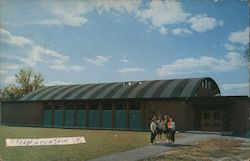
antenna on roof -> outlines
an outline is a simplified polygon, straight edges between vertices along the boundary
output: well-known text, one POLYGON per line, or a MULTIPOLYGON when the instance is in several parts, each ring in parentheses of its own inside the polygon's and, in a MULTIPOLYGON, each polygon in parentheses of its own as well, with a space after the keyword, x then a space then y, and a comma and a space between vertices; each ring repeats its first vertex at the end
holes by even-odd
POLYGON ((127 56, 123 55, 123 61, 122 59, 123 65, 123 87, 125 84, 125 72, 126 66, 125 65, 126 61, 126 57, 127 56))

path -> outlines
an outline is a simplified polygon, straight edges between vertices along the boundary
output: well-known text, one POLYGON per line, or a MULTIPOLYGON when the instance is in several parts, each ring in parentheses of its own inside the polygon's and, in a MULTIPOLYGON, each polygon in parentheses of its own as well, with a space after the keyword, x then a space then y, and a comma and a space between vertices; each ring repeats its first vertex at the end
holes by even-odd
POLYGON ((188 146, 192 144, 201 140, 206 139, 210 137, 215 136, 214 134, 197 134, 185 133, 183 134, 184 136, 182 137, 177 139, 175 145, 160 144, 154 145, 149 145, 141 148, 135 149, 128 151, 123 152, 99 158, 88 160, 91 161, 136 161, 154 156, 155 155, 162 153, 177 147, 184 146, 188 146))

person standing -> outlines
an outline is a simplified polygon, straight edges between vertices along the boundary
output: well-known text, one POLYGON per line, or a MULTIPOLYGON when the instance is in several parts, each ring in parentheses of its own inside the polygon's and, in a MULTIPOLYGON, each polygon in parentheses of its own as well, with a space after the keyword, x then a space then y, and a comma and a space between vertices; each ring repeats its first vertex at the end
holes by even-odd
POLYGON ((171 117, 170 115, 167 119, 167 133, 168 143, 170 144, 172 139, 171 136, 173 135, 171 135, 172 121, 171 117))
POLYGON ((162 134, 163 132, 163 127, 164 123, 161 117, 162 116, 159 116, 157 122, 156 120, 157 129, 156 127, 157 135, 157 143, 160 143, 162 134))
POLYGON ((170 143, 174 144, 175 140, 175 138, 176 128, 175 123, 173 118, 171 118, 172 125, 171 130, 171 140, 172 142, 170 143))
POLYGON ((169 117, 167 125, 168 129, 168 143, 173 144, 174 144, 175 138, 175 122, 174 122, 172 117, 169 117))
POLYGON ((165 134, 166 138, 166 143, 170 142, 169 141, 168 132, 168 115, 166 115, 164 116, 164 120, 163 133, 165 134))
POLYGON ((153 144, 156 136, 156 119, 155 115, 152 119, 150 126, 151 136, 150 144, 153 144))

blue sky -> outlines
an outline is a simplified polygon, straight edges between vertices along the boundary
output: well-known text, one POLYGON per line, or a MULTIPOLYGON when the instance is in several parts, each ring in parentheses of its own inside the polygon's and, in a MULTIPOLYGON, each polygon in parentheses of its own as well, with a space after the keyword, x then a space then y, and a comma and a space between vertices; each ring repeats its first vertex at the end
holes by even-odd
POLYGON ((111 82, 149 80, 200 77, 212 77, 218 84, 223 95, 249 95, 249 65, 245 56, 246 47, 249 41, 249 29, 248 4, 247 0, 201 0, 197 1, 189 0, 176 1, 170 0, 162 1, 102 0, 69 1, 63 0, 59 1, 53 0, 28 1, 20 0, 0 0, 0 64, 1 88, 15 82, 14 76, 20 68, 32 67, 35 72, 39 72, 44 76, 46 85, 77 84, 111 82))

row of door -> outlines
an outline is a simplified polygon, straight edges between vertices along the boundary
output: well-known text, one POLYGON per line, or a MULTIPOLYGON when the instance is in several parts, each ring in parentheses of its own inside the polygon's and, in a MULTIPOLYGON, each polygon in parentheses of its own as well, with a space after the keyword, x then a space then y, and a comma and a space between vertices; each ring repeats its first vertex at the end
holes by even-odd
MULTIPOLYGON (((65 110, 64 127, 77 127, 81 128, 82 127, 86 127, 86 123, 87 111, 85 110, 77 110, 76 119, 75 117, 75 111, 73 110, 65 110), (76 126, 74 126, 74 121, 76 120, 76 126)), ((43 125, 46 127, 63 127, 63 110, 54 110, 54 117, 53 115, 53 111, 51 110, 44 110, 43 125), (53 121, 53 116, 54 118, 54 124, 53 121)), ((142 121, 141 111, 139 110, 130 110, 129 113, 129 121, 128 119, 130 129, 142 129, 142 121)), ((115 128, 121 129, 125 129, 127 120, 126 119, 126 110, 116 110, 115 113, 115 119, 114 117, 115 123, 114 121, 115 128)), ((89 110, 88 115, 88 127, 91 128, 100 128, 99 123, 100 123, 100 121, 99 110, 89 110)), ((101 128, 112 128, 112 110, 102 110, 102 126, 101 128)))
POLYGON ((209 131, 223 131, 223 112, 219 111, 203 111, 202 114, 202 130, 209 131))

